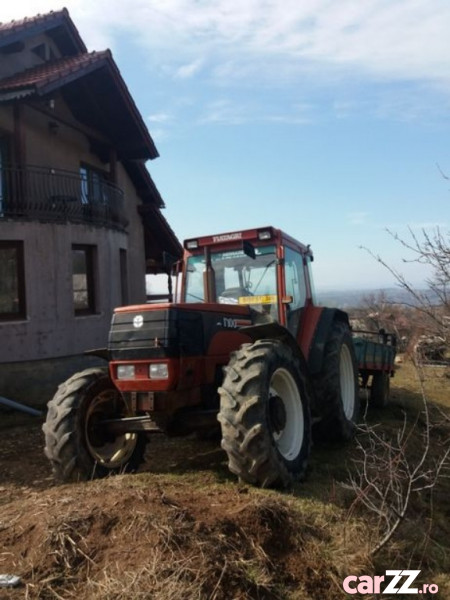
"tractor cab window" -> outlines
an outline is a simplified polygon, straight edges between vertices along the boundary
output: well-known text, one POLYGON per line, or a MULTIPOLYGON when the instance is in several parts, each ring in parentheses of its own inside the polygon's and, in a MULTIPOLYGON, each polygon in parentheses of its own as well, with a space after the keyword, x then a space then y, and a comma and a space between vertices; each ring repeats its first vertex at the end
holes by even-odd
MULTIPOLYGON (((270 246, 255 248, 255 258, 250 257, 241 250, 235 250, 211 253, 211 261, 215 276, 217 302, 224 304, 233 304, 248 305, 260 312, 267 314, 276 319, 278 318, 278 306, 275 246, 270 246)), ((205 297, 203 285, 203 274, 205 270, 205 259, 203 255, 189 257, 187 262, 186 291, 185 302, 203 302, 205 297)))
POLYGON ((204 302, 204 296, 203 273, 205 269, 205 260, 203 255, 199 256, 193 256, 188 259, 186 278, 186 297, 185 301, 189 303, 204 302))
POLYGON ((304 268, 302 255, 298 252, 286 246, 285 251, 285 278, 286 294, 292 297, 293 301, 290 305, 291 310, 301 308, 304 306, 306 298, 306 290, 304 268))

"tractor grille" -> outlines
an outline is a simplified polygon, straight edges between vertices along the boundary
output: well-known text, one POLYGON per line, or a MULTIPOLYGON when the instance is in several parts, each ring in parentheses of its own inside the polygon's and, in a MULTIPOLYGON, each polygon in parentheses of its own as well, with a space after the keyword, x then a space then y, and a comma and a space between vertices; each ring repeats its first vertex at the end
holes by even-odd
POLYGON ((173 313, 168 310, 156 310, 154 311, 144 311, 122 312, 114 314, 110 330, 108 347, 113 360, 120 360, 154 358, 168 356, 167 351, 177 346, 176 325, 173 313))
POLYGON ((183 311, 173 308, 169 309, 162 309, 124 312, 114 313, 109 336, 108 349, 113 360, 143 360, 147 359, 202 354, 204 351, 202 315, 192 311, 183 311))

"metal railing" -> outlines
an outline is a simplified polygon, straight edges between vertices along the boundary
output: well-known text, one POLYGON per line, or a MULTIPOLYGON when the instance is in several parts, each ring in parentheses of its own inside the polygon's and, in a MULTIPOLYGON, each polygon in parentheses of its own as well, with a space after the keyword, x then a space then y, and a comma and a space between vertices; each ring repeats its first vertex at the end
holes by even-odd
POLYGON ((93 178, 69 171, 31 166, 26 166, 19 168, 1 166, 0 171, 0 218, 29 219, 64 222, 68 221, 124 229, 127 225, 124 206, 124 195, 121 189, 97 175, 93 178))

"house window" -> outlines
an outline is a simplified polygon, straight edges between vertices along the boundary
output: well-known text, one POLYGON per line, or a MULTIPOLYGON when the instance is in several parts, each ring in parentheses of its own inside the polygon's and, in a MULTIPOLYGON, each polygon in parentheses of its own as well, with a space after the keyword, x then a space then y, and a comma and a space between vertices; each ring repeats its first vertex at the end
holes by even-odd
POLYGON ((94 204, 102 204, 107 202, 106 189, 104 183, 107 179, 106 174, 101 171, 86 165, 81 165, 80 169, 81 185, 81 201, 83 205, 94 204))
POLYGON ((72 248, 72 273, 74 309, 75 315, 93 314, 95 311, 94 263, 95 255, 95 247, 86 245, 74 245, 72 248))
POLYGON ((15 241, 0 241, 0 319, 5 320, 25 318, 26 314, 25 295, 24 261, 23 242, 15 241))

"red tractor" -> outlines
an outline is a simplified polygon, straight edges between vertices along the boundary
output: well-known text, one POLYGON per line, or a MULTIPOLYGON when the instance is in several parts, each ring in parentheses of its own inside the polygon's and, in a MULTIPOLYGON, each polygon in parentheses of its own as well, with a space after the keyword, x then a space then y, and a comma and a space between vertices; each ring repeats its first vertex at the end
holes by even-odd
MULTIPOLYGON (((312 424, 326 439, 347 440, 352 436, 359 412, 358 371, 348 317, 344 311, 316 306, 311 266, 313 258, 311 249, 272 226, 186 240, 183 260, 174 266, 177 276, 174 302, 116 308, 113 316, 107 350, 98 353, 109 360, 109 369, 89 369, 76 374, 63 384, 49 403, 47 420, 43 427, 46 441, 45 451, 58 478, 67 481, 135 470, 142 461, 147 439, 152 432, 163 432, 170 436, 211 433, 221 428, 222 446, 228 456, 230 470, 246 482, 260 486, 287 486, 305 474, 310 451, 312 424)), ((364 377, 383 373, 387 378, 392 370, 393 351, 381 365, 365 366, 364 377)))

